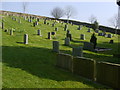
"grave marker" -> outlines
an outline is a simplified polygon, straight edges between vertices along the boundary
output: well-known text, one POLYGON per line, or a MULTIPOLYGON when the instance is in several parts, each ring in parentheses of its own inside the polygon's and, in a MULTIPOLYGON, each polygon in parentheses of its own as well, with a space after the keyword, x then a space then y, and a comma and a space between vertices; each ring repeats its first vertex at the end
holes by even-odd
POLYGON ((85 40, 85 34, 80 34, 80 39, 85 40))
POLYGON ((28 34, 24 34, 24 44, 28 44, 28 34))
POLYGON ((59 54, 59 42, 57 41, 53 41, 53 52, 58 52, 59 54))
POLYGON ((41 34, 41 30, 38 30, 38 35, 41 36, 43 36, 41 34))
POLYGON ((51 32, 48 32, 48 39, 51 39, 51 32))
POLYGON ((72 55, 75 56, 83 57, 83 48, 81 47, 75 47, 73 48, 72 49, 72 55))
POLYGON ((65 45, 68 46, 70 45, 70 38, 68 37, 66 38, 65 39, 65 45))

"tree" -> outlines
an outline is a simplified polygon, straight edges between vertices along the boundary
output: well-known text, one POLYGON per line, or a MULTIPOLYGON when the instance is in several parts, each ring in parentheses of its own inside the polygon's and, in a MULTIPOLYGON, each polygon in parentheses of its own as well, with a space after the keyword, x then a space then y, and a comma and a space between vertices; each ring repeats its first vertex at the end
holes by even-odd
POLYGON ((23 9, 23 13, 25 13, 27 9, 28 3, 29 2, 23 2, 22 5, 23 9))
POLYGON ((116 14, 111 18, 109 20, 110 25, 114 27, 115 29, 115 34, 117 34, 118 22, 118 15, 116 14))
POLYGON ((58 19, 64 16, 64 10, 58 7, 56 7, 51 11, 51 15, 56 19, 58 19))
POLYGON ((67 18, 67 24, 69 22, 69 18, 75 15, 76 11, 75 10, 72 6, 67 6, 65 9, 65 14, 67 18))
POLYGON ((94 21, 94 23, 92 25, 94 30, 98 29, 99 27, 99 23, 96 21, 98 20, 94 21))
POLYGON ((91 15, 89 19, 89 20, 91 23, 92 25, 96 20, 97 22, 97 18, 93 15, 91 15))

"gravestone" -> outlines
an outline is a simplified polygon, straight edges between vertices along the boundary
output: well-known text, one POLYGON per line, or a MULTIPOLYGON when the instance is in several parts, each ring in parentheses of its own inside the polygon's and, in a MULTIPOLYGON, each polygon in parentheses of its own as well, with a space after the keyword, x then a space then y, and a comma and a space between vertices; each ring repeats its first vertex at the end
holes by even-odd
POLYGON ((8 32, 8 29, 5 29, 4 32, 8 32))
POLYGON ((53 52, 58 52, 59 54, 59 42, 57 41, 53 41, 53 52))
POLYGON ((41 30, 38 30, 38 34, 36 35, 43 36, 41 34, 41 30))
POLYGON ((44 22, 45 25, 47 23, 45 19, 44 22))
POLYGON ((70 44, 70 38, 68 36, 66 39, 65 37, 65 42, 64 42, 66 46, 69 46, 70 44))
POLYGON ((94 44, 89 42, 84 42, 84 45, 83 49, 87 50, 94 51, 94 44))
POLYGON ((90 28, 89 27, 87 32, 91 32, 90 28))
POLYGON ((18 23, 21 23, 21 20, 19 19, 18 23))
POLYGON ((72 36, 69 32, 68 34, 67 32, 66 37, 71 39, 69 40, 71 41, 72 40, 72 36))
POLYGON ((64 31, 67 31, 68 27, 69 26, 65 24, 64 31))
POLYGON ((103 36, 103 33, 98 33, 98 36, 103 36))
POLYGON ((10 30, 10 35, 13 35, 13 29, 10 30))
POLYGON ((110 40, 109 43, 112 44, 115 42, 112 40, 110 40))
POLYGON ((24 34, 24 44, 28 44, 28 34, 24 34))
POLYGON ((4 29, 4 23, 2 21, 2 29, 4 29))
POLYGON ((48 39, 51 39, 51 32, 48 32, 48 39))
POLYGON ((85 34, 80 34, 80 39, 85 40, 85 34))
POLYGON ((38 25, 38 22, 36 20, 35 25, 38 25))
POLYGON ((34 23, 33 21, 33 27, 37 26, 36 25, 35 21, 34 23))
POLYGON ((112 38, 112 34, 108 34, 107 38, 108 36, 108 38, 112 38))
POLYGON ((56 35, 56 32, 51 32, 51 35, 56 35))
POLYGON ((48 21, 47 25, 51 24, 49 23, 48 21))
POLYGON ((53 23, 52 26, 53 27, 56 25, 53 23))
POLYGON ((58 27, 57 28, 56 26, 55 31, 58 31, 58 27))
POLYGON ((39 20, 41 19, 37 18, 37 22, 41 21, 39 20))
POLYGON ((79 24, 78 30, 81 30, 81 26, 79 24))
POLYGON ((95 32, 98 33, 99 33, 99 29, 96 29, 95 32))
POLYGON ((83 48, 81 47, 73 47, 72 50, 72 55, 75 56, 83 57, 83 48))
POLYGON ((24 20, 26 20, 26 17, 24 17, 24 20))

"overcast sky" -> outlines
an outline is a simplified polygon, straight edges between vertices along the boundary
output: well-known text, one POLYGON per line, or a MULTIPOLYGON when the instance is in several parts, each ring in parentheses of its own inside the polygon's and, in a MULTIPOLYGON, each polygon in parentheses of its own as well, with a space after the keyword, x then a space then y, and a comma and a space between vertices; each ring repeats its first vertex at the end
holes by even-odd
MULTIPOLYGON (((89 18, 91 15, 95 15, 93 16, 97 17, 98 22, 102 25, 108 26, 110 25, 109 23, 109 19, 114 16, 114 15, 118 13, 118 7, 116 3, 116 1, 112 0, 104 0, 104 1, 102 0, 98 1, 100 0, 94 1, 96 0, 76 0, 72 1, 74 0, 68 0, 67 2, 63 2, 66 0, 57 0, 57 2, 55 2, 55 0, 51 1, 53 0, 29 0, 26 13, 34 14, 43 16, 47 16, 52 17, 50 14, 51 10, 56 7, 59 7, 64 9, 67 6, 71 6, 75 9, 76 13, 73 17, 70 18, 72 19, 85 22, 89 22, 89 18), (107 2, 104 2, 105 1, 107 2)), ((2 10, 17 12, 23 12, 22 5, 23 2, 19 0, 3 0, 2 5, 1 11, 2 10)), ((67 17, 62 17, 65 18, 67 17)))

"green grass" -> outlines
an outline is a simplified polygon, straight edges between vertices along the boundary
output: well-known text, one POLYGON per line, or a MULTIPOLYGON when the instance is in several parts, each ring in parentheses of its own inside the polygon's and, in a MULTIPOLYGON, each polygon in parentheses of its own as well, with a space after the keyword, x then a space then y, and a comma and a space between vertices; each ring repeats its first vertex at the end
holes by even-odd
MULTIPOLYGON (((56 53, 51 52, 52 50, 52 41, 56 40, 60 42, 60 51, 64 53, 68 53, 71 54, 72 52, 72 48, 67 46, 64 46, 64 39, 66 35, 66 30, 65 32, 63 26, 64 28, 65 22, 63 25, 59 23, 57 23, 53 28, 52 25, 53 21, 46 21, 50 23, 50 25, 47 25, 43 24, 43 20, 40 20, 39 25, 35 27, 31 26, 34 24, 28 22, 26 19, 26 21, 21 17, 17 17, 15 18, 20 18, 22 23, 20 25, 17 21, 13 21, 10 16, 4 16, 5 29, 8 29, 15 28, 15 30, 14 35, 10 36, 8 32, 4 32, 4 30, 2 30, 2 69, 3 73, 2 77, 3 81, 3 88, 104 88, 106 87, 92 82, 82 77, 73 74, 56 67, 55 65, 56 61, 56 53), (56 37, 57 39, 48 40, 47 37, 47 33, 53 31, 54 31, 55 27, 58 27, 58 31, 56 31, 56 36, 52 36, 52 38, 56 37), (23 35, 28 33, 29 37, 29 44, 27 45, 22 44, 23 40, 23 35), (42 34, 42 37, 36 35, 38 29, 40 29, 42 34)), ((112 57, 113 53, 117 53, 118 51, 118 37, 116 34, 116 36, 112 38, 113 39, 115 43, 114 44, 110 44, 107 42, 111 39, 109 38, 101 37, 102 36, 97 36, 98 40, 98 46, 109 48, 113 48, 112 49, 111 51, 99 52, 97 53, 85 50, 84 51, 84 57, 92 58, 96 60, 97 61, 106 61, 110 62, 117 63, 119 64, 120 62, 118 58, 114 58, 112 57)), ((87 32, 87 28, 85 27, 84 26, 82 30, 77 30, 78 26, 76 25, 73 26, 69 24, 69 30, 71 31, 72 35, 74 41, 71 42, 71 45, 75 47, 82 46, 83 46, 83 40, 78 39, 80 38, 80 34, 85 34, 86 36, 86 40, 84 40, 88 42, 92 34, 87 32)))

